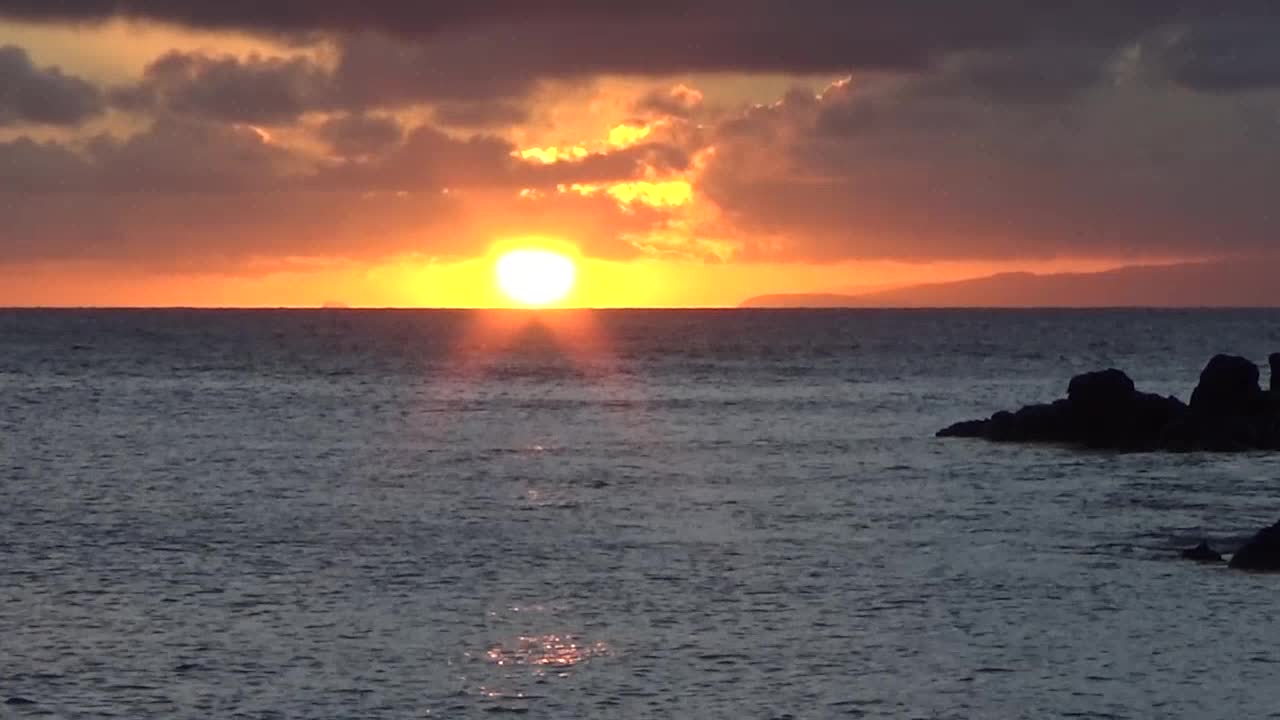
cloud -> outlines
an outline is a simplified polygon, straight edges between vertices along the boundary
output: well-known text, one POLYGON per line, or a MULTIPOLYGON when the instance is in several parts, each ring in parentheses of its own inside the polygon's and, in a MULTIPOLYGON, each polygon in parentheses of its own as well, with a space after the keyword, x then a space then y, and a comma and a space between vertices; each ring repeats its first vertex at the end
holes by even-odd
POLYGON ((89 166, 81 156, 61 144, 54 142, 37 142, 25 137, 8 142, 0 143, 0 190, 12 193, 66 191, 80 191, 86 189, 89 166))
POLYGON ((495 21, 521 21, 568 16, 612 16, 620 13, 626 17, 664 15, 680 8, 681 4, 670 0, 657 0, 644 7, 615 8, 578 0, 543 0, 536 2, 521 0, 478 0, 424 4, 403 0, 370 0, 360 3, 350 3, 343 0, 285 0, 269 3, 216 0, 76 0, 72 2, 41 0, 3 0, 0 4, 0 14, 20 19, 54 21, 93 21, 118 17, 164 21, 201 28, 254 30, 284 32, 374 29, 411 34, 430 34, 448 28, 495 21))
POLYGON ((115 101, 126 109, 174 112, 233 122, 268 124, 292 122, 306 112, 333 109, 335 103, 328 73, 306 57, 274 58, 251 55, 244 59, 228 55, 211 56, 203 54, 171 51, 147 66, 141 82, 131 87, 117 89, 113 94, 115 101))
MULTIPOLYGON (((56 144, 23 139, 0 143, 0 255, 74 258, 77 252, 138 258, 169 254, 222 262, 255 255, 373 255, 402 251, 473 254, 496 234, 542 231, 569 235, 588 253, 622 258, 643 245, 705 258, 704 247, 745 260, 948 259, 1220 255, 1270 252, 1277 232, 1267 192, 1280 181, 1280 56, 1270 40, 1280 34, 1280 11, 1273 3, 1122 0, 1106 3, 889 3, 864 0, 796 0, 781 11, 774 0, 662 0, 636 4, 511 0, 431 3, 311 0, 270 3, 138 0, 0 0, 0 16, 79 23, 117 16, 279 35, 297 49, 275 57, 177 49, 156 59, 135 82, 108 93, 136 134, 81 136, 56 144), (649 188, 680 188, 669 205, 620 198, 622 183, 642 199, 649 188), (763 96, 781 74, 793 76, 798 88, 780 98, 763 96), (578 90, 629 87, 605 103, 578 90), (760 105, 733 105, 742 94, 756 95, 760 105), (813 88, 833 77, 847 77, 816 95, 813 88)), ((0 49, 0 123, 79 124, 103 111, 103 94, 84 81, 33 65, 24 50, 0 49)))
POLYGON ((1236 21, 1197 24, 1173 33, 1162 43, 1148 43, 1148 49, 1154 51, 1156 60, 1170 79, 1181 86, 1203 92, 1220 94, 1280 88, 1280 49, 1276 41, 1280 24, 1236 21))
POLYGON ((321 125, 318 131, 319 136, 328 143, 333 152, 342 157, 363 157, 380 155, 399 143, 404 135, 404 130, 395 118, 387 116, 374 116, 359 114, 351 114, 329 119, 321 125))
MULTIPOLYGON (((565 77, 605 73, 646 74, 717 71, 766 72, 837 72, 858 68, 921 68, 952 52, 1014 49, 1052 41, 1062 45, 1119 48, 1150 31, 1176 23, 1196 23, 1226 19, 1275 20, 1274 6, 1261 0, 1209 4, 1195 0, 1116 0, 1107 3, 1035 4, 1012 0, 989 0, 979 3, 890 3, 868 0, 793 0, 782 13, 774 0, 661 0, 623 5, 569 0, 481 0, 429 3, 386 0, 355 3, 336 0, 293 0, 270 3, 230 3, 223 0, 85 0, 73 3, 38 0, 0 0, 0 15, 48 21, 80 21, 127 17, 178 23, 194 27, 300 34, 318 32, 347 38, 371 34, 395 37, 420 48, 419 58, 453 61, 419 66, 424 82, 447 81, 455 68, 485 68, 488 82, 504 81, 496 69, 505 67, 517 83, 526 75, 565 77)), ((359 64, 383 48, 374 43, 351 54, 359 64)), ((377 54, 378 64, 389 64, 387 55, 377 54)))
POLYGON ((958 53, 948 58, 916 88, 917 92, 928 95, 966 99, 983 99, 1000 104, 1049 103, 1066 101, 1101 84, 1113 59, 1114 53, 1112 49, 1071 46, 1059 47, 1052 44, 1017 50, 985 51, 958 53))
POLYGON ((509 49, 501 38, 490 39, 468 35, 447 35, 415 42, 400 37, 366 33, 343 35, 338 41, 336 66, 333 71, 335 90, 341 103, 349 107, 400 106, 419 104, 428 101, 451 102, 482 102, 525 97, 537 88, 539 79, 532 65, 524 65, 506 53, 509 49))
POLYGON ((702 106, 704 98, 703 93, 695 89, 682 84, 678 84, 667 90, 655 90, 646 94, 635 103, 635 111, 646 115, 669 116, 684 119, 691 117, 693 113, 702 106))
POLYGON ((185 114, 220 121, 260 124, 289 124, 308 113, 343 111, 362 112, 433 104, 439 123, 456 127, 484 128, 514 125, 528 119, 528 109, 518 102, 538 86, 535 78, 501 67, 470 66, 464 70, 425 48, 374 36, 360 36, 342 41, 333 68, 307 55, 284 57, 219 55, 202 52, 171 51, 149 64, 139 82, 114 89, 109 96, 116 106, 132 112, 185 114))
POLYGON ((587 255, 625 258, 638 252, 627 238, 663 222, 660 212, 626 210, 610 197, 582 197, 557 186, 634 179, 655 167, 675 167, 687 161, 679 151, 653 143, 546 165, 513 157, 514 145, 494 136, 455 137, 431 126, 419 126, 403 136, 394 121, 376 116, 341 116, 322 125, 319 131, 344 157, 337 159, 274 143, 268 134, 255 127, 165 116, 145 130, 123 139, 101 134, 75 143, 38 142, 25 138, 0 143, 0 254, 5 263, 46 260, 106 260, 172 270, 234 269, 252 260, 282 262, 290 258, 379 258, 414 252, 443 257, 470 257, 501 234, 553 233, 573 238, 587 255), (537 200, 520 190, 538 188, 537 200))
POLYGON ((1102 87, 1066 105, 1019 104, 996 112, 979 96, 940 95, 923 90, 933 78, 852 81, 831 86, 821 97, 798 91, 776 105, 757 107, 719 125, 711 142, 716 147, 698 186, 744 239, 740 257, 818 261, 853 259, 921 260, 1074 257, 1199 257, 1274 252, 1277 224, 1266 189, 1280 182, 1280 126, 1274 124, 1273 99, 1224 107, 1169 88, 1102 87))
POLYGON ((464 128, 494 128, 518 125, 529 120, 531 114, 527 107, 513 102, 505 101, 477 101, 475 102, 456 102, 439 104, 434 107, 433 119, 438 124, 451 127, 464 128))
POLYGON ((101 92, 94 86, 83 79, 65 74, 57 67, 40 68, 34 65, 25 49, 13 46, 0 46, 0 126, 23 124, 66 126, 76 126, 104 112, 104 102, 101 92))

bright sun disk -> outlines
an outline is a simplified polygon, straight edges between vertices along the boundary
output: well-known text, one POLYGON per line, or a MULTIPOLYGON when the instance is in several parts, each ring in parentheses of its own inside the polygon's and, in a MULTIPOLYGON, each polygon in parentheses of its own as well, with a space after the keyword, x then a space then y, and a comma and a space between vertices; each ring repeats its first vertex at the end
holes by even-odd
POLYGON ((573 259, 563 254, 549 250, 533 249, 520 249, 507 252, 500 256, 496 264, 496 278, 499 289, 512 300, 525 306, 546 306, 563 300, 573 288, 576 280, 576 269, 573 259))

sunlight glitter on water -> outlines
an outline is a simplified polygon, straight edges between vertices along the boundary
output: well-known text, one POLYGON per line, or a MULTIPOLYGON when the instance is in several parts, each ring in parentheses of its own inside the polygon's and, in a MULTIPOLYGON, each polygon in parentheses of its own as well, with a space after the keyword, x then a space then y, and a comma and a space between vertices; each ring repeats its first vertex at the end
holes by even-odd
POLYGON ((539 667, 565 668, 575 666, 591 659, 609 654, 609 647, 603 642, 586 643, 571 635, 552 634, 534 636, 519 636, 511 646, 500 644, 490 647, 486 652, 485 656, 488 661, 499 666, 517 665, 539 667))

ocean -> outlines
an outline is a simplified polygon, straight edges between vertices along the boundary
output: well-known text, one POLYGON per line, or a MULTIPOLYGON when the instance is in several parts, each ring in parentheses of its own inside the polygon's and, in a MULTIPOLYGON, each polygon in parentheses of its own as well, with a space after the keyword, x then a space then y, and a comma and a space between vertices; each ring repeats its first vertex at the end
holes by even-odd
POLYGON ((1114 366, 1128 371, 1141 389, 1187 398, 1205 361, 1220 351, 1264 361, 1280 348, 1280 311, 374 311, 0 310, 0 702, 0 718, 481 718, 509 712, 535 718, 1280 718, 1280 579, 1181 561, 1177 550, 1206 537, 1228 549, 1280 517, 1280 455, 1120 454, 936 439, 933 432, 952 422, 1063 395, 1073 373, 1114 366))

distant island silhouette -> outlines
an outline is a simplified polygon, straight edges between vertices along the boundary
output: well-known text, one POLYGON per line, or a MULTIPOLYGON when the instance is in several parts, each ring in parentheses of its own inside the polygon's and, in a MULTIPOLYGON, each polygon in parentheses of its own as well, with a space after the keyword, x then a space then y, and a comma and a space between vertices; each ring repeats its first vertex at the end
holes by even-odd
POLYGON ((1280 307, 1280 259, 1185 263, 1170 265, 1136 265, 1103 272, 1050 274, 1004 273, 970 280, 912 285, 898 288, 847 294, 835 293, 776 294, 753 296, 739 305, 746 308, 1007 307, 1280 307))

